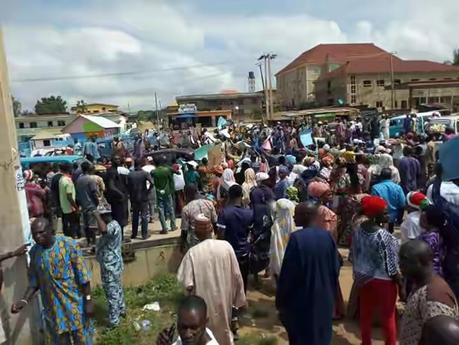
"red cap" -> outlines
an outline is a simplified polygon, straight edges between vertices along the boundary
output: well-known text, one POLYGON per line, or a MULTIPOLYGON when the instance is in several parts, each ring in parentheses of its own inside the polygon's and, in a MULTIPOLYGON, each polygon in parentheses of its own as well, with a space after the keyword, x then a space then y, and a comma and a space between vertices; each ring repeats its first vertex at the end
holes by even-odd
POLYGON ((382 198, 378 196, 367 196, 361 199, 361 207, 364 215, 368 216, 369 217, 375 217, 383 214, 387 207, 387 205, 386 201, 382 198))

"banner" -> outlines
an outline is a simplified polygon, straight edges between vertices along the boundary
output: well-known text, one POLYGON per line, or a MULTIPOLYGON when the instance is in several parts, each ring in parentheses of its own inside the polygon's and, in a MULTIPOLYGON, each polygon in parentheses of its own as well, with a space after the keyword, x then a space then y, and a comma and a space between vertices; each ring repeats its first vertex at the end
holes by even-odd
POLYGON ((311 130, 307 130, 300 133, 300 140, 303 146, 306 147, 314 144, 312 137, 312 135, 311 130))
POLYGON ((222 145, 220 144, 212 147, 208 152, 208 165, 209 167, 213 167, 221 164, 224 158, 222 150, 222 145))
POLYGON ((199 161, 203 159, 204 158, 208 158, 208 151, 212 149, 214 145, 210 145, 204 145, 200 147, 194 151, 194 159, 197 161, 199 161))

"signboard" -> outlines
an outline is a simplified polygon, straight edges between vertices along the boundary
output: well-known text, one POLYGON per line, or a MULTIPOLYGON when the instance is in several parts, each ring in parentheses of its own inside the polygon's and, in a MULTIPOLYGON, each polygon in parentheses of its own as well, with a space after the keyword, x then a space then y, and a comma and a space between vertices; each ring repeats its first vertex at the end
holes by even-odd
POLYGON ((196 113, 197 111, 197 106, 194 104, 183 104, 179 105, 178 113, 183 114, 196 113))
POLYGON ((213 167, 221 164, 223 160, 224 156, 222 150, 222 146, 223 145, 220 144, 216 145, 208 151, 208 166, 213 167))
POLYGON ((314 143, 312 138, 312 134, 310 130, 307 130, 300 133, 300 140, 303 146, 306 147, 310 145, 313 145, 314 143))

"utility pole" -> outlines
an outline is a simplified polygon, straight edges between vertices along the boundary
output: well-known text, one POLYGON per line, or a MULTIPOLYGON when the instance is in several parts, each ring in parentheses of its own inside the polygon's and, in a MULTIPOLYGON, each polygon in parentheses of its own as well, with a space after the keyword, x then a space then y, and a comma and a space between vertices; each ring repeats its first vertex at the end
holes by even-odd
POLYGON ((267 121, 271 120, 270 108, 269 104, 268 79, 269 75, 268 73, 267 54, 265 54, 261 57, 263 57, 264 67, 265 78, 266 78, 264 93, 265 95, 265 103, 266 115, 267 121))
POLYGON ((271 62, 276 56, 275 54, 269 54, 267 55, 268 65, 268 71, 269 79, 268 83, 269 93, 269 103, 271 120, 274 114, 273 103, 272 82, 271 62))
MULTIPOLYGON (((262 86, 264 94, 264 99, 266 99, 265 87, 265 83, 264 79, 262 66, 261 61, 260 63, 261 56, 258 60, 259 62, 256 64, 259 68, 262 84, 262 86)), ((264 122, 263 118, 265 117, 262 115, 261 114, 262 120, 264 122)), ((260 113, 263 114, 263 112, 260 113)))
POLYGON ((391 85, 391 109, 393 110, 395 107, 395 96, 394 81, 394 77, 393 58, 393 52, 391 52, 390 55, 390 67, 391 85))
MULTIPOLYGON (((0 128, 2 128, 2 135, 0 135, 0 181, 2 196, 0 200, 0 207, 2 214, 0 218, 0 240, 2 252, 10 251, 30 241, 30 230, 26 198, 24 188, 24 181, 19 160, 19 154, 9 84, 6 57, 4 48, 2 32, 0 28, 0 128)), ((29 304, 19 315, 9 315, 7 322, 2 317, 8 344, 23 345, 36 344, 40 342, 39 326, 33 321, 32 314, 38 311, 36 302, 29 304)), ((5 261, 3 265, 4 273, 4 288, 2 292, 2 305, 11 306, 14 301, 26 291, 28 285, 27 272, 27 261, 25 256, 5 261)))
POLYGON ((157 125, 158 130, 159 128, 159 120, 158 105, 157 94, 155 91, 155 107, 156 111, 157 125))
POLYGON ((161 102, 162 101, 158 100, 159 106, 159 112, 161 115, 162 117, 164 114, 162 110, 162 107, 161 102))
POLYGON ((264 91, 265 89, 265 85, 263 72, 261 62, 260 62, 256 64, 259 68, 262 83, 262 87, 264 91))

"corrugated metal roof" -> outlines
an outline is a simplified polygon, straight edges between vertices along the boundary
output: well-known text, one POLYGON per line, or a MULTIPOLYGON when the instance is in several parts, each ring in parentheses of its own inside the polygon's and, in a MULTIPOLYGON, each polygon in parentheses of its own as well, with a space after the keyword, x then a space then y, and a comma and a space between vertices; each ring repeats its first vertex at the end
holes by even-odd
POLYGON ((100 127, 108 129, 109 128, 119 128, 120 126, 114 122, 110 120, 103 117, 96 116, 90 115, 79 115, 82 117, 100 126, 100 127))
POLYGON ((68 134, 64 134, 60 129, 41 129, 36 135, 31 138, 31 140, 42 140, 55 138, 59 136, 69 136, 68 134))

